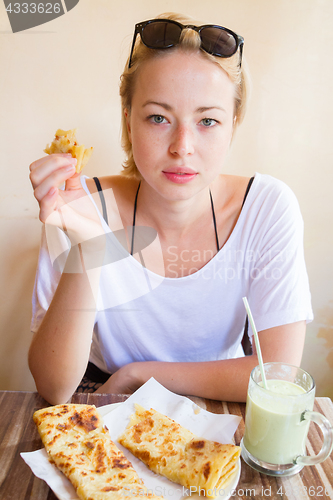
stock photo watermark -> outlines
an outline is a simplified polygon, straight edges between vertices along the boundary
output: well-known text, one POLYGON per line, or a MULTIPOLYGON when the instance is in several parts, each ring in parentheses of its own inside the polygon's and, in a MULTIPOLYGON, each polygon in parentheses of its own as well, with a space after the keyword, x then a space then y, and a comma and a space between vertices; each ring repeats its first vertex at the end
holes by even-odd
POLYGON ((19 0, 13 1, 7 0, 3 0, 11 27, 13 33, 24 31, 29 29, 49 22, 67 13, 71 10, 78 4, 80 0, 55 0, 41 1, 19 0))
POLYGON ((123 495, 126 498, 141 496, 143 497, 151 497, 151 495, 163 496, 165 498, 182 495, 182 500, 193 495, 197 496, 206 497, 208 495, 217 499, 240 497, 254 498, 260 495, 261 497, 268 498, 278 495, 282 497, 285 495, 292 496, 298 496, 301 498, 305 495, 314 498, 328 496, 329 494, 323 486, 316 486, 312 485, 308 487, 302 484, 297 486, 286 483, 282 485, 278 485, 276 490, 274 492, 271 486, 267 487, 263 486, 254 488, 245 488, 240 487, 226 490, 214 488, 206 492, 203 488, 192 486, 188 488, 185 487, 173 489, 162 486, 158 486, 152 489, 138 491, 125 488, 123 495))
MULTIPOLYGON (((228 490, 213 488, 206 490, 200 487, 194 486, 178 488, 174 489, 163 486, 157 486, 153 489, 142 490, 138 491, 137 489, 124 488, 122 495, 126 498, 133 498, 138 496, 147 497, 149 498, 153 495, 158 496, 162 496, 165 498, 175 496, 178 498, 180 494, 184 498, 191 497, 192 495, 206 497, 208 496, 223 499, 223 497, 235 496, 238 492, 234 489, 230 494, 230 490, 228 490)), ((241 490, 243 496, 250 496, 255 495, 255 489, 241 490)))

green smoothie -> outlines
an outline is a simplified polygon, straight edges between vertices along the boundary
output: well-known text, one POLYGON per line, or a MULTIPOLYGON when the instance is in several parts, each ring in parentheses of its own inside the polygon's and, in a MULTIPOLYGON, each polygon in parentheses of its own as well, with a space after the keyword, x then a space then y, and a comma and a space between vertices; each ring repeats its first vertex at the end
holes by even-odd
POLYGON ((249 453, 259 460, 273 464, 291 464, 296 456, 305 454, 305 446, 309 422, 301 419, 302 412, 306 409, 312 410, 314 395, 308 393, 301 387, 291 382, 283 380, 267 380, 268 390, 263 389, 254 385, 250 386, 247 399, 246 410, 244 444, 249 453))

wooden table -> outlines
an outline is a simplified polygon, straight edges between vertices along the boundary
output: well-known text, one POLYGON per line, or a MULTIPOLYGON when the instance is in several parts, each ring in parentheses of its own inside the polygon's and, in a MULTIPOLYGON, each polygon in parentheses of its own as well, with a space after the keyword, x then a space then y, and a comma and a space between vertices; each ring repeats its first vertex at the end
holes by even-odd
MULTIPOLYGON (((0 500, 55 500, 56 498, 45 482, 34 476, 30 469, 20 456, 21 452, 33 451, 42 448, 42 444, 32 419, 33 411, 50 405, 36 393, 0 391, 0 500)), ((242 461, 240 482, 230 498, 246 500, 252 499, 273 500, 333 499, 333 459, 332 454, 327 460, 318 466, 306 467, 298 474, 289 478, 275 478, 259 474, 242 461)), ((214 413, 229 413, 243 417, 235 435, 236 444, 239 444, 244 432, 244 424, 245 404, 227 403, 196 398, 190 398, 203 408, 214 413)), ((74 403, 93 404, 97 407, 126 400, 126 395, 75 394, 70 401, 74 403)), ((308 453, 312 455, 317 453, 321 447, 321 433, 315 425, 311 423, 308 442, 308 453)), ((333 424, 333 404, 329 398, 316 398, 314 410, 323 413, 333 424)))

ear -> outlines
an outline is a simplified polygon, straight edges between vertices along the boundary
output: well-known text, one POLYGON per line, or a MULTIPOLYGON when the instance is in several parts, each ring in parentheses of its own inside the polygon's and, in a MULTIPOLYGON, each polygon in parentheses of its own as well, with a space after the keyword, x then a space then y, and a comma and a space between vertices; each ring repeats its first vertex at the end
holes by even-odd
POLYGON ((126 107, 124 110, 124 114, 126 122, 127 130, 130 142, 132 143, 131 133, 130 120, 130 113, 128 109, 126 107))

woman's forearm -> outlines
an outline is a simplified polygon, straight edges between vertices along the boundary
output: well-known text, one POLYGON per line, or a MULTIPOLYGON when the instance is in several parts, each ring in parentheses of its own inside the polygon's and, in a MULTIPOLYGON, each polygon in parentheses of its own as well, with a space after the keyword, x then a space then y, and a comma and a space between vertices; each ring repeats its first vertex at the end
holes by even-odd
POLYGON ((158 366, 147 363, 146 367, 142 368, 140 376, 148 380, 150 373, 155 373, 154 378, 168 389, 179 394, 196 396, 211 399, 229 401, 245 402, 250 374, 252 370, 258 363, 257 357, 254 355, 241 358, 231 359, 218 361, 206 362, 174 363, 162 363, 158 366))
MULTIPOLYGON (((258 365, 257 354, 228 360, 193 362, 163 362, 157 361, 137 362, 126 365, 119 369, 104 385, 99 388, 97 392, 124 393, 132 393, 148 380, 153 377, 164 386, 175 393, 225 401, 245 402, 250 374, 253 368, 258 365)), ((296 365, 300 364, 303 350, 305 333, 305 322, 301 321, 293 324, 284 325, 260 332, 259 336, 264 362, 280 361, 296 365)))
POLYGON ((75 390, 85 371, 88 361, 91 344, 96 308, 94 297, 98 288, 99 270, 97 269, 88 277, 86 273, 63 273, 53 299, 40 327, 33 337, 29 352, 29 366, 35 381, 38 391, 49 403, 56 404, 66 402, 75 390))
POLYGON ((228 401, 245 401, 249 378, 251 371, 258 363, 257 357, 254 355, 241 358, 217 361, 201 362, 161 362, 157 361, 137 362, 126 365, 117 371, 97 392, 102 393, 132 393, 152 377, 165 387, 173 392, 184 395, 190 395, 212 399, 228 401))

